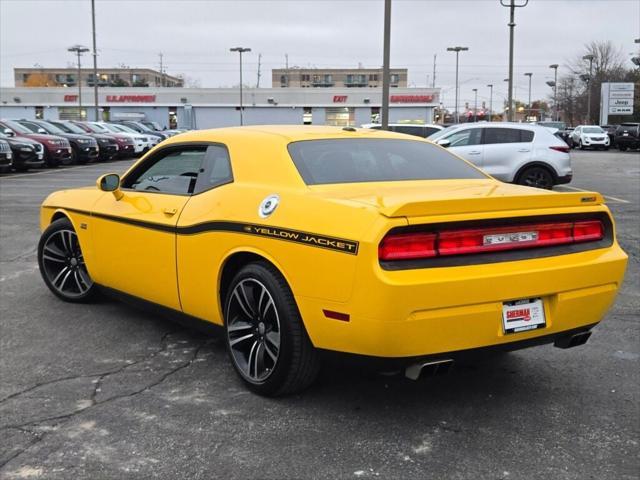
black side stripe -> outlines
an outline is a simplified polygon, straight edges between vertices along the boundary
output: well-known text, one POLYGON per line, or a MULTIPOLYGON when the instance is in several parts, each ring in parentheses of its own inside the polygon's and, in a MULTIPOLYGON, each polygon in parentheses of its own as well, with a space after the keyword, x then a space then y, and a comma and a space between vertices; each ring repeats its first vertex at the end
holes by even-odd
POLYGON ((341 238, 321 235, 308 232, 265 225, 237 222, 221 221, 213 221, 179 227, 97 213, 62 207, 52 207, 48 206, 44 208, 60 209, 79 214, 153 230, 181 235, 194 235, 211 232, 226 232, 253 235, 301 244, 356 255, 358 254, 359 242, 341 238))

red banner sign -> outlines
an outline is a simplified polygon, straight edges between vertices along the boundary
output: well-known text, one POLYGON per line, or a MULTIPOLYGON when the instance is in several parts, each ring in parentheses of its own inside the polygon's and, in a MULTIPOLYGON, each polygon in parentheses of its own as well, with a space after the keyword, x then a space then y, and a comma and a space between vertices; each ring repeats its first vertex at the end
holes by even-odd
POLYGON ((333 103, 346 103, 348 96, 346 95, 334 95, 333 98, 333 103))
POLYGON ((115 103, 151 103, 156 101, 156 95, 106 95, 106 102, 115 103))
POLYGON ((78 100, 78 95, 64 95, 64 101, 67 102, 77 102, 78 100))
POLYGON ((434 95, 390 95, 390 103, 431 103, 434 99, 434 95))

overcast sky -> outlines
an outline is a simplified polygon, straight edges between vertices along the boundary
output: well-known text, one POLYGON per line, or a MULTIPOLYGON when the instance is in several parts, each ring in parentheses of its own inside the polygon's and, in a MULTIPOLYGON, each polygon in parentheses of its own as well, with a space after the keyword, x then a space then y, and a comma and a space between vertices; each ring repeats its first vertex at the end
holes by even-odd
MULTIPOLYGON (((270 68, 284 67, 287 53, 290 66, 342 67, 362 64, 367 67, 380 67, 382 59, 383 0, 247 0, 96 0, 99 66, 158 67, 161 51, 169 74, 183 74, 198 81, 202 87, 230 86, 238 83, 237 54, 229 53, 229 47, 239 45, 253 48, 252 53, 245 55, 245 83, 256 84, 258 53, 262 54, 262 87, 271 86, 270 68)), ((461 102, 473 102, 472 88, 479 88, 479 101, 488 100, 488 83, 494 83, 494 102, 501 102, 506 93, 505 83, 508 67, 508 9, 500 6, 500 0, 394 0, 392 15, 391 66, 408 68, 410 86, 424 86, 432 81, 433 55, 437 55, 436 86, 443 88, 446 105, 454 103, 455 54, 446 52, 447 46, 461 45, 470 48, 460 56, 461 102)), ((533 72, 532 98, 545 98, 551 93, 546 81, 552 78, 551 62, 562 64, 582 52, 584 43, 594 40, 611 40, 627 56, 637 48, 633 39, 640 37, 640 0, 530 0, 529 5, 516 11, 515 73, 516 97, 526 102, 528 84, 524 72, 533 72)), ((13 67, 61 67, 76 61, 66 49, 77 42, 91 47, 90 0, 0 0, 0 32, 1 86, 13 86, 13 67)), ((90 55, 83 59, 89 67, 90 55)))

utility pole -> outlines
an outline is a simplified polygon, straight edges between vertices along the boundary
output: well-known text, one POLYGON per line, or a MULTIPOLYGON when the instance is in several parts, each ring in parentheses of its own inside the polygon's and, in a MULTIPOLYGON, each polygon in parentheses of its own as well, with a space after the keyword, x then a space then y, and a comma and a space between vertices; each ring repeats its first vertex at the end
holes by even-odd
POLYGON ((260 88, 261 67, 261 54, 259 54, 258 57, 257 75, 257 79, 256 88, 260 88))
POLYGON ((100 121, 99 114, 98 88, 97 67, 97 59, 96 36, 95 7, 95 0, 91 0, 92 22, 92 30, 93 52, 92 51, 93 59, 94 90, 94 97, 95 121, 100 121))
POLYGON ((528 112, 527 116, 531 118, 531 93, 532 77, 533 73, 529 72, 524 74, 524 75, 529 77, 528 92, 528 112))
POLYGON ((159 54, 160 64, 161 82, 161 86, 163 87, 165 86, 164 75, 163 57, 163 53, 161 51, 159 54))
MULTIPOLYGON (((82 91, 81 67, 81 54, 89 51, 89 49, 81 45, 75 45, 68 48, 68 52, 73 52, 77 54, 78 76, 78 94, 79 110, 78 112, 79 120, 82 120, 82 91)), ((97 83, 97 77, 93 80, 97 83)))
POLYGON ((288 55, 289 54, 285 53, 285 67, 287 71, 287 75, 288 74, 289 64, 288 59, 288 55))
POLYGON ((559 65, 557 64, 553 64, 548 67, 554 70, 554 87, 553 85, 554 91, 554 110, 553 119, 558 122, 558 111, 557 90, 557 72, 559 65))
POLYGON ((478 122, 477 121, 477 96, 478 90, 479 89, 475 88, 471 90, 473 91, 475 95, 474 102, 474 123, 478 122))
POLYGON ((520 0, 520 3, 516 3, 516 0, 499 0, 502 6, 510 8, 510 20, 508 25, 510 30, 509 53, 508 98, 508 120, 512 122, 514 118, 513 97, 513 65, 514 43, 514 27, 516 26, 515 21, 515 8, 521 8, 526 6, 529 0, 520 0))
POLYGON ((437 56, 438 55, 434 54, 433 63, 433 69, 432 84, 432 88, 435 88, 436 82, 436 62, 437 56))
POLYGON ((457 47, 448 47, 446 51, 452 51, 456 53, 456 64, 455 87, 455 109, 454 113, 455 117, 455 123, 459 123, 458 103, 459 83, 459 53, 462 51, 467 51, 470 49, 467 47, 455 46, 457 47))
POLYGON ((235 47, 230 49, 231 52, 239 52, 239 70, 240 84, 239 88, 240 100, 240 125, 243 126, 243 91, 242 68, 242 54, 246 52, 251 52, 251 48, 235 47))
POLYGON ((589 54, 582 57, 584 61, 585 60, 589 61, 589 70, 587 82, 588 89, 587 112, 587 123, 591 125, 591 108, 592 74, 592 68, 593 62, 596 56, 592 54, 589 54))
POLYGON ((489 121, 492 121, 492 106, 493 88, 493 84, 489 84, 486 86, 490 88, 490 92, 489 111, 489 121))
POLYGON ((390 45, 391 11, 391 0, 385 0, 384 5, 384 24, 383 47, 383 67, 382 90, 381 126, 381 130, 388 130, 389 124, 389 94, 390 72, 390 45))

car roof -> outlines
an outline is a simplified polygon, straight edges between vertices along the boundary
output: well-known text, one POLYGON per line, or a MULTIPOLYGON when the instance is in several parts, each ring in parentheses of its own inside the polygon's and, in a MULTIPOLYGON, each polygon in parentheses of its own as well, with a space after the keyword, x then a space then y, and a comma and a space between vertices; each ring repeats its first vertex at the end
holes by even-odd
POLYGON ((461 128, 515 128, 536 130, 540 131, 541 130, 548 131, 548 127, 542 125, 538 125, 529 123, 505 122, 473 122, 469 123, 464 123, 460 124, 452 125, 452 127, 461 128))
MULTIPOLYGON (((391 126, 416 127, 428 127, 445 128, 441 125, 433 124, 422 124, 400 123, 390 123, 387 125, 391 126)), ((364 124, 360 127, 370 129, 374 127, 381 127, 381 124, 377 123, 371 123, 367 124, 364 124)))

